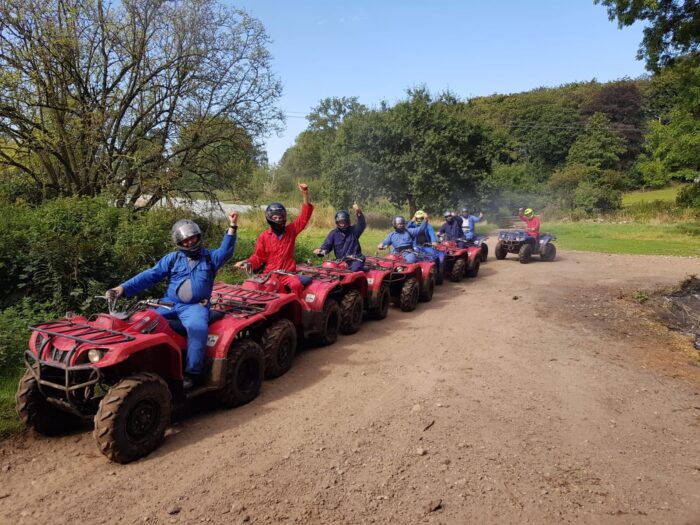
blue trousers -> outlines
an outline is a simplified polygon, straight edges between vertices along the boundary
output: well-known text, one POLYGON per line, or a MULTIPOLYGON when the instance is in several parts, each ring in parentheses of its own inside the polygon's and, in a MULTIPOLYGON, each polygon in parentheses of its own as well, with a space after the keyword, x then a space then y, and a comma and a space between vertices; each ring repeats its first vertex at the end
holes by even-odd
POLYGON ((167 319, 178 318, 185 328, 187 335, 187 349, 185 374, 197 376, 202 373, 203 369, 208 333, 209 312, 208 308, 198 303, 192 304, 176 303, 171 309, 159 308, 155 311, 167 319))
MULTIPOLYGON (((409 251, 404 251, 399 253, 404 259, 407 263, 412 264, 416 262, 417 260, 415 253, 413 253, 409 251)), ((395 253, 397 252, 392 252, 395 253)))
POLYGON ((418 248, 421 252, 434 256, 437 262, 438 267, 437 270, 439 272, 443 272, 444 266, 445 252, 440 250, 435 250, 433 247, 423 246, 418 248))
POLYGON ((465 238, 470 241, 474 239, 476 235, 474 232, 468 232, 465 234, 465 238))
POLYGON ((363 260, 355 259, 349 259, 347 258, 343 260, 348 264, 348 269, 353 272, 364 271, 365 271, 364 266, 364 262, 363 260))

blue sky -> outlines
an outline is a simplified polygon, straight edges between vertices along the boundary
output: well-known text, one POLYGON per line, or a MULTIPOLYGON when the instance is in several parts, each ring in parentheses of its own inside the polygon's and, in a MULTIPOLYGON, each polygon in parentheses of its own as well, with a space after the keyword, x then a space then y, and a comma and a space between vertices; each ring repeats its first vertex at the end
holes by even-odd
POLYGON ((382 99, 393 103, 404 97, 407 88, 423 84, 433 92, 449 89, 462 98, 501 93, 514 93, 538 87, 595 79, 606 81, 624 77, 636 77, 644 73, 643 63, 635 58, 642 36, 642 25, 637 25, 620 30, 615 22, 608 21, 606 9, 590 0, 499 0, 485 1, 463 0, 402 1, 394 0, 355 0, 351 2, 320 1, 244 0, 233 3, 263 22, 272 40, 273 68, 284 83, 284 94, 278 104, 287 115, 286 131, 280 136, 269 137, 266 142, 270 163, 276 163, 306 125, 305 114, 323 98, 331 96, 356 96, 367 106, 376 106, 382 99))

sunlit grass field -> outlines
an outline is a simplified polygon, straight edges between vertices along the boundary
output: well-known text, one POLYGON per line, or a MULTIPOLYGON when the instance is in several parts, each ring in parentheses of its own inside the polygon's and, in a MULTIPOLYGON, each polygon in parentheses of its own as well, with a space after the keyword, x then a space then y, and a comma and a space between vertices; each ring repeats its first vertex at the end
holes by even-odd
POLYGON ((630 192, 623 194, 622 202, 622 206, 626 207, 643 202, 651 202, 656 201, 671 202, 675 201, 678 193, 685 186, 681 185, 677 185, 655 190, 630 192))

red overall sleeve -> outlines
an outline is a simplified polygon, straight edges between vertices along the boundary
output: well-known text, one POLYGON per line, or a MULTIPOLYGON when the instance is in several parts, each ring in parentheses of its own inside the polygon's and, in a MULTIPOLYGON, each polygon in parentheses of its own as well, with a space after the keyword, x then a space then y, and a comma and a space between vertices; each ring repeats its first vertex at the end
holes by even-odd
POLYGON ((287 227, 287 231, 291 230, 292 235, 297 236, 307 225, 313 213, 314 205, 305 203, 302 206, 300 215, 296 219, 291 225, 287 227))

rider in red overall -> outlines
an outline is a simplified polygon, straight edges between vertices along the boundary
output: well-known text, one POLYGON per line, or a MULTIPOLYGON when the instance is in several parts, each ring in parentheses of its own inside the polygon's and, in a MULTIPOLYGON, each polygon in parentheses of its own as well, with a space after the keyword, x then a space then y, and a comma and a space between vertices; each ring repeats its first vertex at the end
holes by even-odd
POLYGON ((536 240, 538 239, 540 227, 540 220, 539 216, 535 216, 533 209, 529 208, 526 209, 520 208, 518 212, 518 215, 521 220, 526 223, 527 233, 531 236, 536 240))
MULTIPOLYGON (((249 263, 254 270, 265 264, 265 272, 276 270, 282 270, 290 272, 296 271, 296 262, 294 257, 295 239, 306 226, 313 212, 313 205, 309 203, 308 186, 304 184, 299 184, 299 189, 303 194, 303 203, 300 214, 292 224, 286 225, 287 216, 285 207, 280 203, 271 203, 267 208, 265 214, 270 228, 261 233, 257 240, 254 252, 249 259, 237 262, 235 266, 242 267, 249 263)), ((278 281, 299 297, 305 286, 297 275, 278 275, 278 281)))

